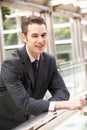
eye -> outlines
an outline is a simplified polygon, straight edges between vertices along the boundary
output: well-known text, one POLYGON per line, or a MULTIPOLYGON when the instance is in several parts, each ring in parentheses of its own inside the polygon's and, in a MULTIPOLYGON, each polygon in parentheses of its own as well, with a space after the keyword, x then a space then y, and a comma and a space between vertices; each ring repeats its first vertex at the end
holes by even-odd
POLYGON ((46 37, 47 36, 46 32, 45 34, 42 34, 42 37, 46 37))
POLYGON ((39 36, 37 35, 33 35, 31 36, 37 38, 39 36))
POLYGON ((32 36, 35 37, 39 37, 37 36, 32 36))

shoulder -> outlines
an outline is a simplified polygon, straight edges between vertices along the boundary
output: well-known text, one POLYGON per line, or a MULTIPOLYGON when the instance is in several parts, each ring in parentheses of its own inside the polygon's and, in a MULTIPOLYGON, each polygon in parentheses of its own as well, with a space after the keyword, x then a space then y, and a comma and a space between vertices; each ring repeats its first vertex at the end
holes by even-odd
POLYGON ((44 58, 45 62, 49 63, 50 64, 56 64, 56 60, 54 56, 55 55, 48 54, 50 53, 43 52, 42 55, 44 58))
POLYGON ((18 53, 18 49, 16 50, 9 55, 5 58, 2 64, 2 67, 8 68, 12 68, 10 67, 14 68, 20 66, 21 62, 20 57, 18 53))
POLYGON ((52 55, 48 53, 44 52, 42 54, 44 58, 51 60, 56 58, 52 55))
POLYGON ((19 61, 20 58, 17 52, 17 50, 13 52, 11 54, 5 58, 4 62, 11 62, 9 61, 14 62, 19 61))
POLYGON ((18 63, 21 61, 21 54, 25 53, 23 52, 25 49, 25 47, 22 47, 17 49, 8 56, 6 57, 3 63, 5 62, 9 62, 18 63))
POLYGON ((43 53, 42 54, 44 58, 43 58, 45 62, 49 67, 50 70, 57 69, 56 63, 56 59, 55 59, 54 55, 52 55, 48 53, 45 52, 43 53))
POLYGON ((18 73, 22 74, 22 66, 20 58, 17 52, 17 50, 13 52, 13 53, 6 57, 6 58, 3 62, 1 67, 1 71, 2 75, 6 73, 7 74, 12 75, 13 73, 16 74, 20 74, 18 73))

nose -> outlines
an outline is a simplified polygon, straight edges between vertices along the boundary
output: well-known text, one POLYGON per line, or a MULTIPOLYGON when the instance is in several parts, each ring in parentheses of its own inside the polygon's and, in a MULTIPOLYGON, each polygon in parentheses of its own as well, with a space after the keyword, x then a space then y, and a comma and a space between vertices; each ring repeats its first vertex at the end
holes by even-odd
POLYGON ((38 37, 38 42, 43 42, 43 37, 41 36, 38 37))

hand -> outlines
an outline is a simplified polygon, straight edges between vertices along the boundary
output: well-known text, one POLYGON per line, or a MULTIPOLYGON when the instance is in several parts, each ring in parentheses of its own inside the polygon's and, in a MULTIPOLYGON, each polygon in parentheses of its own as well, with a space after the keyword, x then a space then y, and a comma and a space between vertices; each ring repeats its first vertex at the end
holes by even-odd
POLYGON ((81 97, 80 97, 77 99, 66 101, 68 102, 67 107, 68 105, 69 110, 76 110, 74 109, 82 110, 83 108, 87 103, 87 101, 81 97))
POLYGON ((68 100, 64 101, 57 101, 55 106, 55 110, 64 109, 74 110, 79 109, 77 110, 82 110, 83 108, 87 103, 87 101, 81 97, 77 98, 79 99, 68 100))

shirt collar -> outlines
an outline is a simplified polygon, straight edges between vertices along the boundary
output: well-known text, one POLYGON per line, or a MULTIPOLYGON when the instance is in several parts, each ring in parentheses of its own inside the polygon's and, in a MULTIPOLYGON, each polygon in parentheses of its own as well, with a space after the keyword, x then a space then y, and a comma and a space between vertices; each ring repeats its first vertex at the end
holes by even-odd
MULTIPOLYGON (((29 53, 27 49, 26 50, 28 55, 30 59, 31 63, 35 61, 36 59, 29 53)), ((40 56, 40 54, 37 59, 39 62, 40 56)))

